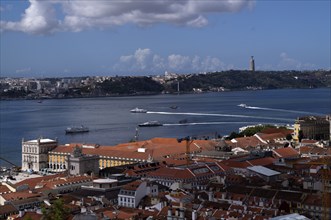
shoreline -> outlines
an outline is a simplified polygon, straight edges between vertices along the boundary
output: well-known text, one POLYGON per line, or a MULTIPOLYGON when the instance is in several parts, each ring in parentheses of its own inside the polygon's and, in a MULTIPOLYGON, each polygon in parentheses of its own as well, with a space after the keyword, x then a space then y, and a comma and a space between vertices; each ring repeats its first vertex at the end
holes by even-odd
POLYGON ((265 90, 263 91, 270 90, 276 90, 291 89, 289 90, 296 89, 305 89, 309 90, 316 89, 327 89, 329 88, 331 91, 331 87, 314 87, 315 88, 306 87, 302 88, 294 87, 288 88, 290 87, 283 87, 285 88, 262 89, 264 88, 258 89, 236 89, 220 91, 211 91, 191 92, 186 92, 176 93, 178 92, 170 93, 162 93, 164 92, 159 93, 155 93, 127 94, 122 94, 102 95, 98 96, 96 95, 87 96, 67 97, 45 97, 25 98, 27 97, 21 98, 4 98, 0 97, 0 101, 20 101, 27 100, 31 101, 33 100, 38 101, 43 100, 51 100, 72 99, 77 99, 92 98, 96 98, 117 97, 126 97, 145 96, 166 95, 181 95, 192 94, 213 93, 233 92, 246 91, 260 91, 265 90))

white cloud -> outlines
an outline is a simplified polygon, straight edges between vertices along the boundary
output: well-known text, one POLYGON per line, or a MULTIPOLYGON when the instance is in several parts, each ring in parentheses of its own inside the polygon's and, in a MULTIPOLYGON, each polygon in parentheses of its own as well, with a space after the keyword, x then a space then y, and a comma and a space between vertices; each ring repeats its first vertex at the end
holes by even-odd
POLYGON ((130 55, 126 56, 121 56, 120 59, 121 62, 131 62, 132 58, 133 60, 133 55, 130 55))
POLYGON ((164 58, 163 58, 160 56, 156 54, 153 57, 153 70, 160 70, 165 69, 166 66, 164 62, 164 58))
POLYGON ((280 55, 280 59, 281 59, 278 65, 278 68, 288 70, 305 70, 312 69, 316 68, 316 65, 309 63, 304 63, 296 59, 289 57, 287 53, 283 52, 280 55))
POLYGON ((181 25, 195 27, 202 27, 208 24, 207 15, 212 13, 236 12, 246 8, 251 8, 255 5, 253 0, 207 0, 203 1, 189 0, 180 0, 182 1, 171 0, 167 1, 163 0, 144 1, 134 0, 122 0, 94 1, 70 0, 66 1, 60 0, 29 0, 30 5, 25 11, 20 21, 1 21, 1 30, 18 31, 33 34, 47 34, 59 31, 80 31, 92 28, 100 28, 102 29, 126 24, 130 23, 142 26, 150 25, 158 23, 170 23, 176 25, 181 25), (56 17, 55 8, 56 4, 61 6, 61 11, 63 18, 56 17))
POLYGON ((173 54, 168 56, 168 66, 170 69, 177 70, 181 70, 189 67, 191 60, 188 56, 184 56, 177 54, 173 54))
POLYGON ((25 11, 20 22, 14 22, 8 21, 10 22, 1 21, 1 30, 21 31, 32 34, 44 34, 54 32, 58 28, 59 22, 56 18, 55 13, 53 6, 52 1, 46 1, 30 0, 30 5, 25 11))
POLYGON ((31 72, 31 67, 27 67, 25 68, 18 69, 14 72, 19 73, 26 73, 31 72))
POLYGON ((134 56, 136 63, 140 69, 145 69, 147 67, 148 63, 147 64, 149 57, 150 59, 151 50, 149 49, 140 49, 140 48, 135 52, 134 56))
POLYGON ((179 54, 172 54, 165 57, 153 53, 152 50, 147 48, 143 49, 139 48, 133 54, 129 55, 124 55, 119 58, 119 62, 114 65, 113 70, 116 71, 126 72, 129 71, 135 71, 147 73, 157 73, 167 71, 165 70, 184 72, 209 72, 216 71, 225 70, 225 65, 219 58, 213 57, 208 56, 204 58, 200 58, 199 56, 187 56, 179 54))
POLYGON ((208 20, 202 16, 199 16, 199 17, 193 20, 187 22, 187 25, 193 27, 202 27, 207 25, 208 24, 208 20))

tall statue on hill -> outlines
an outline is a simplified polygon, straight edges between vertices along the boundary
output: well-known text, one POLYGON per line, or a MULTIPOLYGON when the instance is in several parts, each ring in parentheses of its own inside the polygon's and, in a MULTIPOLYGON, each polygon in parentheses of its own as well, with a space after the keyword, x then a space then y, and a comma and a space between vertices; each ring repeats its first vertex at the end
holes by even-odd
POLYGON ((251 56, 250 63, 250 71, 254 72, 255 70, 255 65, 254 56, 251 56))

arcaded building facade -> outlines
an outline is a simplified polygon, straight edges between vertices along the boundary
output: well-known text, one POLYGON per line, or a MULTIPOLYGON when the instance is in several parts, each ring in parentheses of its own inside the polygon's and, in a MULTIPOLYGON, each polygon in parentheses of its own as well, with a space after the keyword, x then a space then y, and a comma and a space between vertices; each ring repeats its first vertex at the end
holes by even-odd
POLYGON ((299 139, 299 132, 302 131, 302 134, 304 139, 325 140, 330 140, 331 132, 330 119, 330 115, 326 115, 328 116, 311 116, 299 117, 296 121, 294 127, 295 131, 294 134, 294 139, 297 140, 299 139))

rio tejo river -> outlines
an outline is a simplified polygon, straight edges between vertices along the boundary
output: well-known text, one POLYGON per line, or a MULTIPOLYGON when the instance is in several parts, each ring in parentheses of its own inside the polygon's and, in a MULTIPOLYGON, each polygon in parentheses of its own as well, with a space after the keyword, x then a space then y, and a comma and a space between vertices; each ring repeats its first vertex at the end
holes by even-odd
MULTIPOLYGON (((262 123, 277 124, 281 125, 292 124, 297 117, 307 115, 322 115, 331 114, 331 88, 322 88, 320 89, 295 89, 248 91, 238 91, 218 93, 211 93, 176 95, 166 95, 123 97, 119 97, 49 100, 39 103, 35 100, 5 101, 0 101, 0 150, 1 156, 19 165, 21 164, 21 143, 22 137, 26 140, 42 137, 52 139, 57 138, 61 144, 70 143, 96 143, 110 146, 129 141, 135 136, 137 125, 149 121, 158 121, 164 125, 159 127, 142 127, 138 128, 139 141, 156 137, 166 137, 205 136, 226 135, 234 131, 238 132, 238 127, 262 123), (65 135, 65 129, 74 125, 78 126, 83 125, 89 128, 90 132, 71 135, 65 135), (129 113, 135 107, 146 109, 148 113, 129 113), (246 107, 240 107, 240 105, 245 103, 246 107)), ((7 166, 6 162, 0 161, 0 166, 7 166)))

